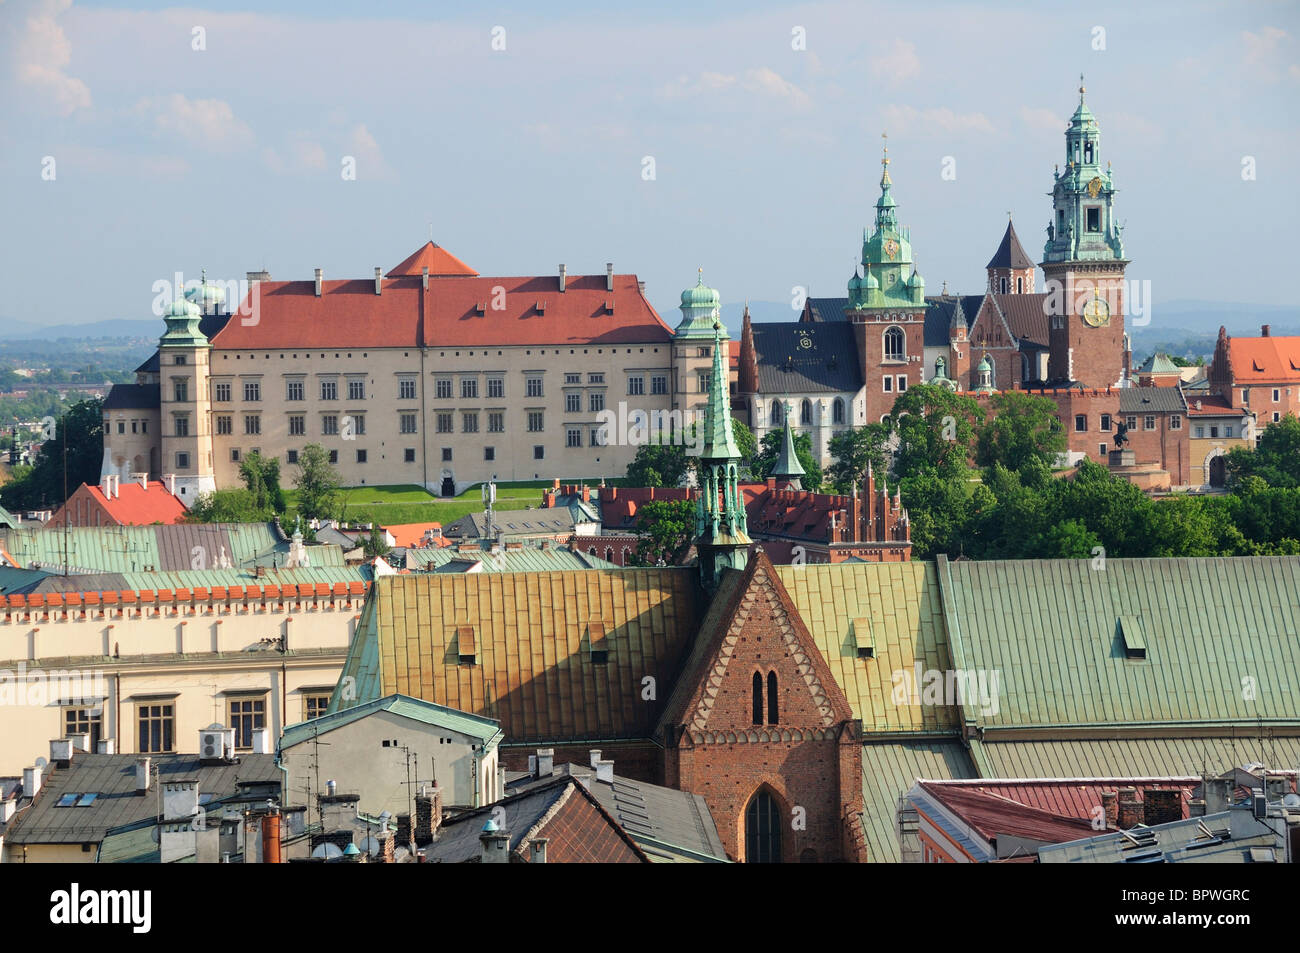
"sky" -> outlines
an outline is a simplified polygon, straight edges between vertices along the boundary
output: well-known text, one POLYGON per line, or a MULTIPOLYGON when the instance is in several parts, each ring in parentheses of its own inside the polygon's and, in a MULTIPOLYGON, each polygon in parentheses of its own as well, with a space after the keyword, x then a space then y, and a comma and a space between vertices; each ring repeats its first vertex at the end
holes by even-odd
POLYGON ((604 273, 606 261, 645 280, 651 302, 674 325, 678 295, 702 273, 727 303, 843 295, 879 190, 882 133, 887 133, 895 197, 928 291, 978 291, 1010 214, 1030 255, 1041 259, 1054 163, 1064 163, 1064 128, 1077 103, 1080 72, 1113 170, 1131 278, 1149 282, 1155 325, 1162 300, 1290 305, 1300 198, 1300 5, 1293 2, 1048 4, 983 2, 616 4, 590 2, 477 4, 284 2, 194 8, 148 3, 0 0, 0 320, 53 324, 151 316, 156 282, 201 272, 228 281, 265 266, 274 279, 361 278, 395 265, 430 237, 485 275, 604 273))

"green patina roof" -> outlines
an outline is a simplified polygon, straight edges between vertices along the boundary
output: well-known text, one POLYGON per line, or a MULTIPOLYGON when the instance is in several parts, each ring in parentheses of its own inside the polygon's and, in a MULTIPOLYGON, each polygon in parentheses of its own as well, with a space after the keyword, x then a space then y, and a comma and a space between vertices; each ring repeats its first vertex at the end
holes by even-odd
POLYGON ((1138 371, 1160 374, 1176 374, 1182 370, 1175 364, 1164 353, 1155 353, 1142 364, 1138 371))
POLYGON ((402 694, 394 694, 338 710, 331 707, 326 715, 286 727, 280 741, 280 751, 356 721, 372 713, 382 711, 425 724, 442 728, 476 739, 482 744, 490 746, 499 742, 503 736, 499 722, 402 694))
POLYGON ((898 801, 913 785, 917 778, 932 780, 962 779, 979 777, 963 744, 957 739, 864 743, 862 764, 864 801, 863 826, 867 837, 869 862, 901 862, 897 826, 898 801))
POLYGON ((160 339, 160 347, 206 347, 211 346, 199 327, 202 313, 198 305, 184 298, 176 298, 164 314, 167 329, 160 339))
POLYGON ((870 308, 895 308, 924 304, 924 281, 915 269, 909 229, 898 224, 897 204, 892 194, 892 181, 889 174, 887 148, 882 159, 881 194, 876 205, 874 228, 869 235, 864 232, 861 259, 865 275, 859 279, 856 271, 848 286, 848 306, 855 309, 870 308))
POLYGON ((682 292, 681 299, 681 310, 684 317, 674 332, 676 338, 709 339, 714 338, 714 325, 720 314, 720 295, 718 291, 703 285, 701 268, 697 285, 682 292))
POLYGON ((939 572, 954 664, 959 669, 1000 673, 1000 699, 996 714, 968 705, 965 716, 977 719, 985 729, 1101 725, 1300 725, 1300 557, 1233 557, 1202 559, 1109 559, 1104 570, 1091 568, 1094 560, 952 561, 939 557, 939 572), (1128 657, 1120 617, 1134 617, 1140 626, 1145 658, 1128 657))
POLYGON ((525 546, 519 549, 507 549, 494 554, 490 551, 491 542, 483 544, 483 548, 463 551, 456 547, 430 548, 410 548, 406 550, 406 566, 413 571, 421 571, 429 567, 455 569, 452 564, 480 562, 482 572, 537 572, 570 569, 620 569, 617 564, 591 554, 584 549, 595 545, 598 553, 603 553, 609 543, 598 536, 586 537, 575 537, 572 547, 556 547, 548 550, 535 546, 525 546))
POLYGON ((709 385, 709 397, 706 413, 704 436, 699 455, 702 460, 728 460, 739 461, 740 454, 735 442, 731 416, 727 366, 722 358, 726 347, 721 324, 715 321, 713 326, 714 330, 713 365, 709 385))
POLYGON ((771 471, 772 475, 777 478, 797 478, 806 474, 799 462, 789 421, 789 406, 786 410, 781 449, 771 471))
POLYGON ((0 506, 0 527, 15 528, 19 526, 18 520, 8 511, 2 506, 0 506))

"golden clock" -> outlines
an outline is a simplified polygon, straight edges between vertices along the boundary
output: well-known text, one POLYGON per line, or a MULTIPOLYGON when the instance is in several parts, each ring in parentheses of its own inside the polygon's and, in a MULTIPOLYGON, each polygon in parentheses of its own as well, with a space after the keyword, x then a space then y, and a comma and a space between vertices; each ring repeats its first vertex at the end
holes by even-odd
POLYGON ((1110 319, 1109 308, 1105 300, 1100 297, 1099 293, 1095 293, 1094 298, 1085 305, 1082 314, 1082 319, 1091 327, 1101 327, 1109 325, 1110 319))
POLYGON ((1087 183, 1087 190, 1091 198, 1096 198, 1102 187, 1102 181, 1099 176, 1095 176, 1087 183))
POLYGON ((893 259, 896 255, 900 246, 897 241, 891 238, 885 241, 883 248, 888 258, 893 259))

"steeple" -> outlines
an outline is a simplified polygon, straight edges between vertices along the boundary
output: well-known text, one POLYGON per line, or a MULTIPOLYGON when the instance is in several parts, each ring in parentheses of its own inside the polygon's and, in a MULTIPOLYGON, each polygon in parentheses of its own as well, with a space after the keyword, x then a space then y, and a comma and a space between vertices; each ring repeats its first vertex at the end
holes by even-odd
POLYGON ((748 535, 746 513, 739 491, 738 473, 741 460, 735 442, 730 411, 727 365, 722 356, 726 346, 720 321, 714 320, 713 361, 703 438, 697 463, 700 493, 697 511, 697 548, 702 582, 709 592, 715 591, 724 569, 744 569, 751 540, 748 535))
POLYGON ((783 404, 785 417, 782 442, 780 450, 770 475, 780 484, 795 489, 802 489, 800 477, 806 474, 798 459, 789 419, 791 409, 788 403, 783 404))
POLYGON ((869 235, 864 233, 861 260, 863 275, 859 278, 856 269, 848 284, 848 308, 853 311, 868 308, 904 308, 924 302, 924 281, 914 267, 909 229, 898 224, 897 204, 892 194, 891 162, 886 145, 881 158, 880 196, 876 204, 874 227, 869 235))
POLYGON ((1124 260, 1122 227, 1113 220, 1114 185, 1109 162, 1103 167, 1100 154, 1100 133, 1097 120, 1084 101, 1085 87, 1080 76, 1079 103, 1066 130, 1066 170, 1054 174, 1053 203, 1053 219, 1047 226, 1048 239, 1044 251, 1044 262, 1124 260))

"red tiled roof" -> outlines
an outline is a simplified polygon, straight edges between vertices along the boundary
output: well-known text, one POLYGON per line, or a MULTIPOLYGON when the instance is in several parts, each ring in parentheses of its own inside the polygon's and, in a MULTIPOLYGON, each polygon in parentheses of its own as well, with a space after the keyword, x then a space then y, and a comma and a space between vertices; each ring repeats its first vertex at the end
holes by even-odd
POLYGON ((1217 394, 1196 395, 1184 392, 1187 403, 1187 412, 1189 416, 1211 416, 1240 415, 1247 412, 1242 408, 1233 406, 1232 402, 1217 394))
POLYGON ((1232 337, 1228 339, 1229 354, 1235 385, 1248 387, 1253 381, 1264 382, 1284 381, 1300 383, 1300 336, 1280 337, 1232 337))
POLYGON ((1089 820, 1068 816, 1026 805, 1002 796, 958 786, 920 782, 921 788, 968 824, 987 840, 995 840, 1000 834, 1053 843, 1060 843, 1088 837, 1097 833, 1089 820))
POLYGON ((606 532, 636 527, 638 508, 651 501, 695 499, 695 491, 687 488, 656 488, 650 487, 622 488, 612 487, 604 489, 600 492, 600 501, 603 526, 606 532))
POLYGON ((479 274, 455 256, 430 240, 402 262, 387 273, 388 278, 407 276, 422 277, 423 268, 427 266, 431 277, 455 276, 475 276, 479 274))
POLYGON ((564 293, 559 291, 557 277, 431 277, 427 293, 419 277, 398 277, 381 281, 381 294, 374 294, 374 279, 325 281, 317 298, 313 281, 259 282, 257 308, 245 301, 243 309, 250 317, 235 316, 211 340, 217 350, 344 348, 350 351, 382 347, 610 346, 669 342, 673 333, 642 294, 635 275, 614 275, 613 291, 607 291, 606 276, 568 276, 564 293))
POLYGON ((187 509, 179 498, 167 492, 166 485, 159 481, 150 481, 146 489, 137 481, 123 481, 119 484, 119 492, 111 499, 106 498, 101 487, 82 484, 93 500, 103 507, 119 525, 150 525, 156 523, 173 524, 183 522, 187 509))
POLYGON ((435 529, 434 538, 441 537, 442 523, 436 522, 390 525, 383 527, 394 539, 396 548, 411 548, 421 546, 426 532, 435 529))
POLYGON ((1026 806, 1069 818, 1091 820, 1096 808, 1102 804, 1102 792, 1117 792, 1120 788, 1131 787, 1136 789, 1136 800, 1142 801, 1145 790, 1153 788, 1178 788, 1182 790, 1183 816, 1188 816, 1188 806, 1194 790, 1201 782, 1196 778, 1177 778, 1042 779, 982 780, 975 782, 946 782, 926 785, 928 791, 938 787, 969 791, 996 796, 1026 806))

